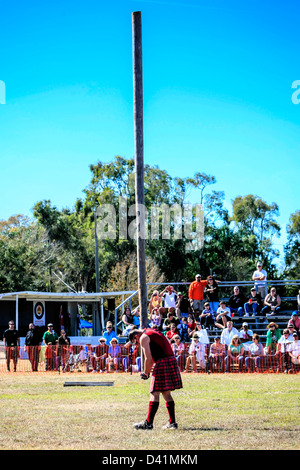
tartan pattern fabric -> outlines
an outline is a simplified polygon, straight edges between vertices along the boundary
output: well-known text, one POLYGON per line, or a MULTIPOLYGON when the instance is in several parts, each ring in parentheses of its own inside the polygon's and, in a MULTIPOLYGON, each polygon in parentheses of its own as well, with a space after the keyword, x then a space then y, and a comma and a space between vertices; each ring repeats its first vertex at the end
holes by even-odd
POLYGON ((155 363, 151 379, 150 389, 150 393, 155 392, 159 392, 170 391, 182 388, 182 382, 180 372, 176 358, 172 355, 160 359, 155 363))

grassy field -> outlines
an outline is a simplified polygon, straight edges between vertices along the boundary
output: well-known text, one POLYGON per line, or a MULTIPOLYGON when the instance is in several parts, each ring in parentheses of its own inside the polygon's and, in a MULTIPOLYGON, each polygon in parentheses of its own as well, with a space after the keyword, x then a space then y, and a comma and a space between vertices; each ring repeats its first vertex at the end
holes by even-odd
POLYGON ((184 389, 173 392, 176 404, 176 415, 179 426, 177 430, 163 431, 161 426, 167 422, 167 411, 162 400, 155 421, 153 431, 135 431, 131 423, 145 419, 149 397, 149 381, 141 381, 138 375, 123 374, 99 375, 68 374, 64 375, 53 374, 36 376, 10 373, 1 376, 0 387, 0 450, 21 450, 27 449, 44 450, 188 450, 268 450, 300 449, 299 437, 300 427, 300 375, 268 374, 264 375, 220 374, 182 374, 184 389), (66 387, 63 383, 75 381, 114 381, 114 387, 66 387))

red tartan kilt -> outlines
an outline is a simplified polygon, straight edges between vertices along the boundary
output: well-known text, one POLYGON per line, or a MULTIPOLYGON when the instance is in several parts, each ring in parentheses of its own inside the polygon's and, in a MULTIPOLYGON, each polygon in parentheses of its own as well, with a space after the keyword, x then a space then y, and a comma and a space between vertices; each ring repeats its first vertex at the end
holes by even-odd
POLYGON ((182 388, 182 382, 179 367, 177 362, 175 356, 167 356, 167 357, 160 359, 155 363, 151 379, 150 392, 160 392, 169 391, 182 388))

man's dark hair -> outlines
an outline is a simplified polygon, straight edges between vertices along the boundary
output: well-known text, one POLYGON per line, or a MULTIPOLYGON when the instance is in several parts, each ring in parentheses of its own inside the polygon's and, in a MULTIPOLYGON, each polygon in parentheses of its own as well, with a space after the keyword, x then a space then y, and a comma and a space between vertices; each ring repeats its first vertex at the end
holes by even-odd
POLYGON ((132 341, 135 337, 137 333, 141 332, 141 330, 137 329, 133 329, 129 332, 128 339, 129 337, 129 341, 133 342, 132 341))

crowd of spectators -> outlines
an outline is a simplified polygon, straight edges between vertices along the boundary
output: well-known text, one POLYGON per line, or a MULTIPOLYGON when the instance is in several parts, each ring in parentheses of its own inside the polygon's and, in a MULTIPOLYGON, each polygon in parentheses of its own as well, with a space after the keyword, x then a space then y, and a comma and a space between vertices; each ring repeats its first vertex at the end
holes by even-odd
MULTIPOLYGON (((283 334, 277 324, 272 321, 272 316, 276 316, 281 310, 281 298, 273 286, 267 293, 267 273, 258 262, 252 278, 254 284, 245 297, 238 286, 234 286, 233 291, 227 302, 219 297, 219 281, 212 275, 203 280, 200 274, 195 275, 195 280, 190 284, 187 296, 182 292, 177 292, 172 285, 167 286, 162 292, 155 290, 150 298, 148 313, 148 327, 160 330, 169 340, 181 370, 185 372, 212 369, 228 372, 234 367, 238 371, 245 369, 250 372, 261 371, 268 363, 266 358, 272 358, 272 363, 278 369, 293 367, 300 365, 300 358, 298 345, 300 320, 298 311, 294 311, 283 334), (236 319, 243 319, 242 327, 237 329, 234 325, 236 319), (264 332, 265 346, 262 342, 259 331, 264 332), (250 328, 247 321, 251 316, 254 320, 250 328), (286 330, 291 333, 286 335, 286 330)), ((136 327, 133 323, 122 333, 126 335, 129 329, 136 327)))
MULTIPOLYGON (((270 357, 278 370, 300 370, 300 345, 299 341, 300 321, 300 290, 297 298, 298 310, 294 310, 282 334, 279 326, 272 320, 281 310, 281 299, 274 286, 267 292, 267 273, 262 268, 262 264, 258 263, 252 278, 254 283, 246 297, 241 291, 239 286, 235 286, 227 301, 219 298, 219 281, 212 275, 203 280, 200 274, 196 274, 194 281, 190 283, 187 293, 176 291, 172 285, 167 286, 160 292, 154 289, 149 301, 147 327, 157 329, 163 333, 170 342, 180 369, 185 372, 195 372, 199 370, 215 370, 229 372, 233 368, 240 372, 244 369, 250 372, 260 371, 268 366, 270 357), (242 328, 238 328, 235 320, 243 318, 242 328), (254 320, 249 329, 248 320, 251 316, 254 320), (260 336, 262 330, 264 338, 264 345, 260 336)), ((140 345, 127 341, 125 345, 121 345, 112 322, 108 321, 97 346, 93 350, 90 362, 94 373, 126 371, 141 371, 140 345)), ((46 348, 44 353, 46 370, 53 370, 59 367, 66 368, 66 351, 70 351, 70 340, 65 331, 61 330, 59 335, 53 331, 53 324, 49 323, 46 331, 42 336, 31 322, 25 340, 25 347, 28 351, 28 356, 33 371, 37 371, 40 349, 43 341, 46 348)), ((20 338, 13 321, 9 321, 9 327, 4 333, 3 340, 5 345, 7 370, 10 370, 11 360, 16 371, 19 356, 20 338)), ((132 311, 127 307, 122 316, 122 337, 127 337, 132 329, 141 327, 141 316, 139 306, 132 311)))

